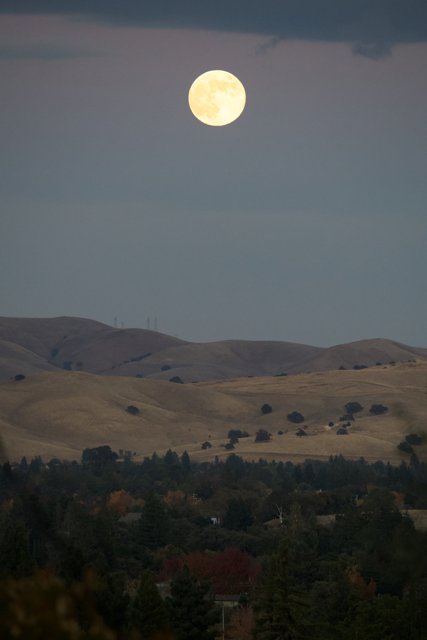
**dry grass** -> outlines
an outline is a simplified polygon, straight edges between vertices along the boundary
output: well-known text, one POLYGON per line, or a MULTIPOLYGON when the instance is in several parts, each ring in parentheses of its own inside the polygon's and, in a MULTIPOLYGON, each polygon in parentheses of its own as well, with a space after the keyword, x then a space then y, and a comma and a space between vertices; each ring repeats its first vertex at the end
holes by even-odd
MULTIPOLYGON (((0 428, 10 459, 39 454, 45 457, 80 458, 82 448, 105 444, 137 452, 139 457, 172 448, 180 452, 186 448, 194 459, 205 460, 229 455, 223 447, 229 428, 239 428, 248 431, 252 437, 243 439, 237 444, 234 452, 249 459, 285 459, 326 458, 331 455, 341 454, 354 458, 362 456, 370 461, 381 459, 396 463, 409 457, 397 451, 397 445, 409 431, 420 432, 420 426, 427 424, 427 395, 424 388, 427 378, 427 362, 419 362, 354 371, 335 371, 283 377, 244 378, 184 385, 161 381, 121 377, 105 377, 76 372, 44 373, 30 377, 21 382, 8 381, 0 384, 0 428), (327 429, 330 419, 336 423, 347 401, 359 401, 365 408, 346 436, 338 436, 335 429, 327 429), (286 415, 295 409, 305 415, 308 437, 296 437, 295 426, 287 421, 286 415), (388 414, 376 417, 369 416, 368 409, 372 403, 381 403, 390 407, 388 414), (255 444, 253 435, 260 428, 265 428, 274 435, 269 443, 255 444), (272 405, 274 412, 264 417, 259 409, 265 401, 272 405), (140 407, 140 416, 132 416, 125 411, 130 404, 140 407), (212 442, 212 448, 202 451, 200 444, 206 440, 212 442)), ((416 447, 420 456, 424 455, 424 447, 416 447)))
POLYGON ((104 324, 81 318, 60 317, 56 318, 0 318, 0 379, 6 379, 17 373, 32 374, 38 371, 62 369, 65 362, 75 370, 114 376, 135 376, 141 374, 145 377, 168 380, 172 375, 178 375, 186 382, 252 375, 257 376, 268 376, 280 373, 298 373, 310 371, 336 370, 341 366, 351 369, 355 364, 372 366, 379 362, 387 363, 391 361, 402 362, 418 358, 427 358, 427 350, 412 347, 383 339, 366 340, 325 348, 287 342, 230 340, 211 343, 189 343, 161 333, 140 329, 114 329, 104 324), (161 371, 165 364, 172 368, 167 371, 161 371))

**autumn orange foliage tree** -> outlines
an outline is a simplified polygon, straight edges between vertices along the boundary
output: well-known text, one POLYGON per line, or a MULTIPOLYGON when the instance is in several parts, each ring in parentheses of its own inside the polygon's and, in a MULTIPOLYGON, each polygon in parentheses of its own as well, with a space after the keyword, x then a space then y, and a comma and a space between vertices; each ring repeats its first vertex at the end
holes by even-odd
POLYGON ((109 508, 117 512, 121 516, 126 515, 130 510, 134 504, 134 500, 128 492, 124 490, 118 490, 111 493, 107 504, 109 508))

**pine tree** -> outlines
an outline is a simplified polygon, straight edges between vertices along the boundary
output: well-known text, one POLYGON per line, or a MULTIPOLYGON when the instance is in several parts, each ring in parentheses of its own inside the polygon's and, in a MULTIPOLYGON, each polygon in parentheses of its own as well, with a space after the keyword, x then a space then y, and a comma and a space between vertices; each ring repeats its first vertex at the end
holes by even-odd
POLYGON ((254 640, 298 640, 303 637, 301 619, 302 599, 290 589, 288 577, 288 549, 287 544, 284 540, 280 546, 278 554, 272 558, 268 572, 258 594, 254 607, 255 617, 254 640))
POLYGON ((145 572, 142 576, 138 590, 130 610, 130 627, 136 630, 141 634, 143 638, 148 640, 154 635, 166 629, 167 625, 167 612, 166 607, 158 591, 155 581, 154 575, 150 572, 145 572))
POLYGON ((164 506, 159 497, 155 493, 150 493, 147 497, 143 508, 139 527, 141 543, 150 549, 155 549, 166 545, 169 537, 169 520, 164 506))
POLYGON ((213 624, 217 621, 217 613, 215 610, 213 601, 208 595, 208 586, 201 584, 190 575, 187 566, 183 570, 177 573, 171 584, 171 596, 168 600, 170 621, 172 628, 176 635, 177 640, 213 640, 214 634, 211 628, 213 624))
POLYGON ((187 451, 185 450, 182 455, 181 458, 181 464, 183 469, 186 473, 190 471, 191 469, 191 462, 190 457, 187 451))

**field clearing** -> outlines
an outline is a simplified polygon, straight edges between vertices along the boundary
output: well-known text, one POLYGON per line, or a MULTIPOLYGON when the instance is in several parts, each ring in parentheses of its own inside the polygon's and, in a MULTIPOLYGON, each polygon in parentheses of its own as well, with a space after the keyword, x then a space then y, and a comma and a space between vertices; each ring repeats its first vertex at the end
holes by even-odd
MULTIPOLYGON (((25 456, 41 455, 46 458, 80 459, 82 448, 108 444, 115 450, 124 449, 137 453, 136 459, 172 448, 179 452, 186 450, 196 460, 211 460, 216 456, 223 458, 231 453, 224 449, 229 429, 247 430, 251 437, 241 439, 233 451, 247 459, 302 460, 306 458, 326 459, 331 455, 341 454, 349 458, 363 457, 370 462, 379 459, 397 463, 410 458, 396 448, 407 433, 427 431, 427 362, 421 361, 360 370, 333 371, 280 377, 243 378, 186 384, 126 377, 107 377, 81 372, 44 373, 31 376, 20 382, 8 381, 0 384, 0 430, 7 456, 14 460, 25 456), (364 408, 349 428, 349 435, 336 435, 336 427, 348 401, 358 401, 364 408), (295 436, 298 425, 290 423, 286 415, 296 410, 303 414, 306 437, 295 436), (373 403, 385 404, 390 409, 384 416, 370 416, 368 409, 373 403), (261 428, 272 434, 271 442, 254 443, 255 432, 261 428), (263 416, 260 409, 265 402, 272 406, 273 412, 263 416), (139 409, 139 415, 131 415, 125 410, 131 404, 139 409), (212 447, 202 451, 201 444, 208 440, 212 447), (327 428, 330 421, 335 423, 334 429, 327 428)), ((425 445, 415 448, 419 457, 425 457, 425 445)))

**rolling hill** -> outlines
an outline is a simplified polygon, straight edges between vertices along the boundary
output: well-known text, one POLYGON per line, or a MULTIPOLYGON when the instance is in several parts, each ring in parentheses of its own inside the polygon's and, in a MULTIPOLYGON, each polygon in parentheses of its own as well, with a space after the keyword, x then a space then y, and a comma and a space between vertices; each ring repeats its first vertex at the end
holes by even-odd
MULTIPOLYGON (((178 451, 188 450, 191 456, 199 460, 228 455, 223 446, 227 441, 227 432, 233 428, 245 430, 251 435, 236 444, 235 452, 250 459, 259 457, 280 459, 323 458, 340 453, 349 457, 364 457, 368 460, 384 459, 396 463, 409 457, 396 448, 407 433, 427 431, 427 362, 379 366, 361 370, 315 372, 291 376, 247 378, 211 381, 184 385, 158 380, 103 376, 80 372, 48 372, 28 377, 22 381, 8 380, 0 384, 0 431, 9 459, 18 460, 22 455, 79 459, 83 448, 108 444, 116 450, 123 449, 137 453, 136 459, 172 448, 178 451), (360 402, 364 408, 350 428, 348 435, 337 435, 336 426, 328 428, 329 421, 337 422, 349 400, 360 402), (287 414, 295 410, 303 413, 306 437, 296 437, 297 426, 287 421, 287 414), (254 435, 260 427, 273 434, 270 442, 254 443, 254 435), (385 415, 371 416, 368 408, 375 403, 385 404, 390 409, 385 415), (268 402, 274 410, 269 415, 261 415, 260 407, 268 402), (137 407, 140 414, 132 415, 125 410, 130 405, 137 407), (212 447, 202 451, 201 444, 208 440, 212 447)), ((418 456, 425 455, 425 445, 417 448, 418 456)))
POLYGON ((379 363, 400 362, 427 357, 427 349, 413 347, 384 339, 365 340, 325 348, 289 342, 230 340, 207 343, 197 343, 187 342, 158 332, 141 329, 115 329, 99 322, 80 318, 59 317, 55 318, 0 318, 0 379, 6 380, 19 373, 26 375, 44 371, 84 371, 101 375, 142 377, 168 380, 173 376, 180 376, 184 382, 223 379, 245 376, 269 376, 283 373, 292 374, 303 372, 333 370, 342 367, 349 369, 355 366, 371 366, 379 363))

